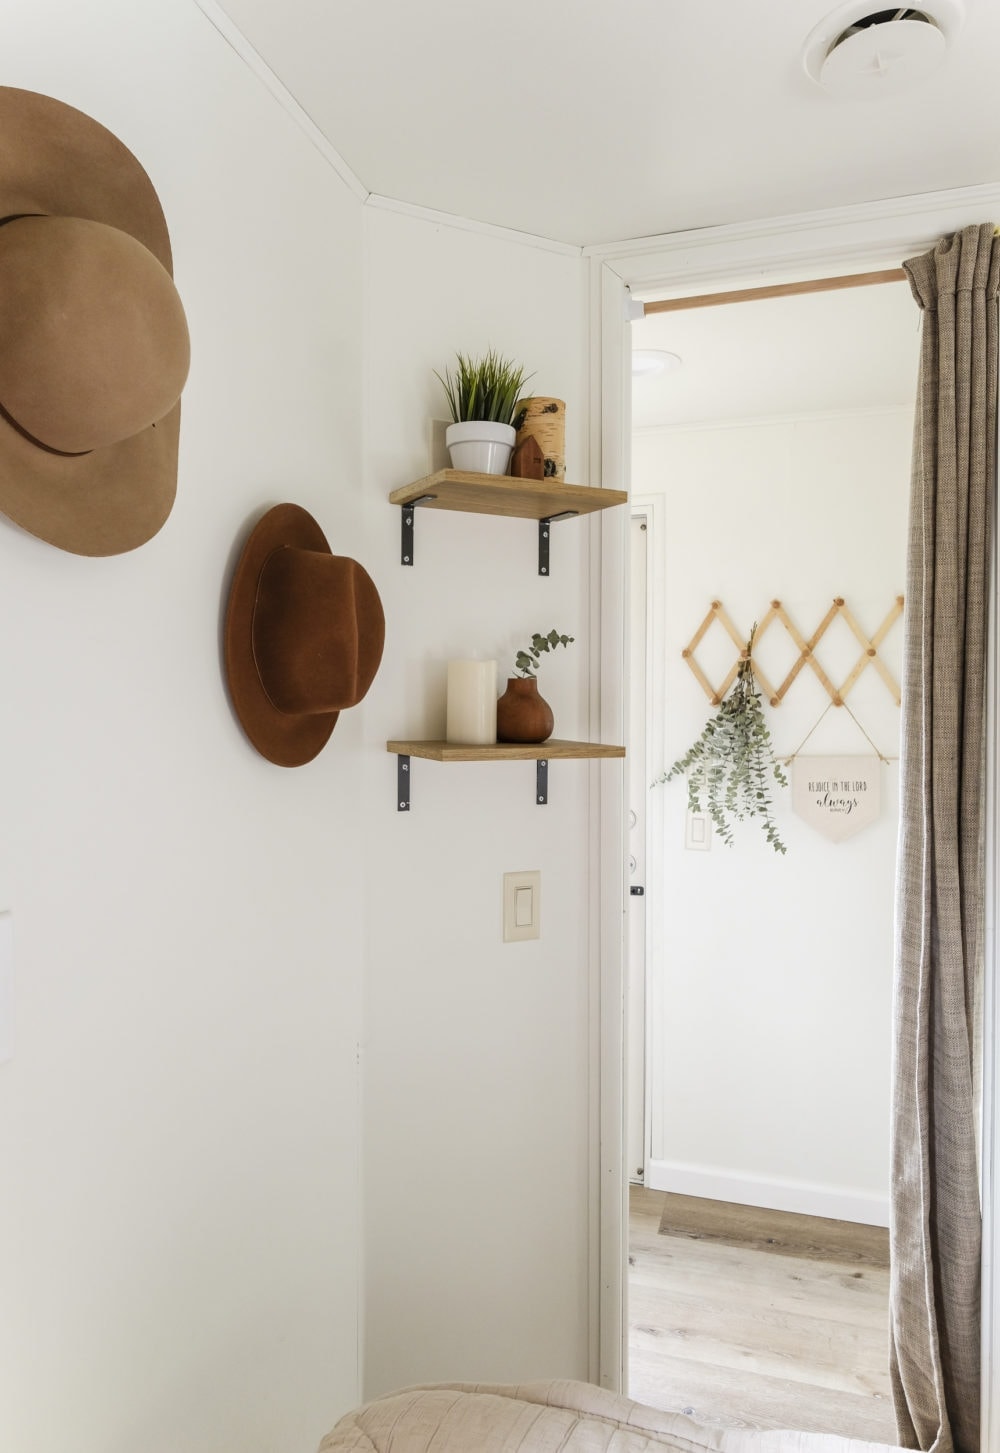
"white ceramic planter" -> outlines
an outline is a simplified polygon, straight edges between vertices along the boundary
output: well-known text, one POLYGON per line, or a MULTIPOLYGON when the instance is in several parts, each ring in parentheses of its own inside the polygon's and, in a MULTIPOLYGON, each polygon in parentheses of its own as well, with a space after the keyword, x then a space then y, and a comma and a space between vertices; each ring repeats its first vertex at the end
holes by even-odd
POLYGON ((453 468, 465 471, 501 475, 506 473, 516 438, 513 426, 487 421, 474 420, 452 424, 446 429, 445 439, 453 468))

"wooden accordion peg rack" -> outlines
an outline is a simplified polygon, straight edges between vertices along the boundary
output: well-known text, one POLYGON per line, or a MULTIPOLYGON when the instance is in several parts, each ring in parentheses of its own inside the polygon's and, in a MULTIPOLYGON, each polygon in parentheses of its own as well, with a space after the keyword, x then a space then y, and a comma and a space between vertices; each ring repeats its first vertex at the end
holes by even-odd
MULTIPOLYGON (((752 671, 772 708, 780 705, 785 695, 804 667, 811 669, 829 696, 833 706, 843 706, 850 691, 866 668, 873 665, 899 706, 901 699, 900 686, 877 652, 894 624, 903 613, 904 597, 900 595, 874 634, 869 639, 842 597, 836 597, 823 619, 809 638, 805 638, 778 600, 774 600, 756 629, 755 648, 775 621, 784 627, 799 651, 799 656, 780 685, 775 689, 760 669, 755 659, 751 660, 752 671), (835 685, 815 657, 815 649, 838 615, 842 618, 863 648, 856 664, 840 686, 835 685)), ((736 678, 740 662, 747 657, 747 635, 740 634, 720 601, 715 600, 682 655, 714 706, 720 704, 736 678), (695 658, 695 651, 714 622, 722 626, 738 649, 739 655, 721 685, 714 687, 695 658)))

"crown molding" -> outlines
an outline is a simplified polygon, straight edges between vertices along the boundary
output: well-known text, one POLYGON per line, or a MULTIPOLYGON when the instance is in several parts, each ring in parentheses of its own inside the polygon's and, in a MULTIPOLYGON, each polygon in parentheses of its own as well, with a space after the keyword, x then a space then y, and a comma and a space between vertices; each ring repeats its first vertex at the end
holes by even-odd
POLYGON ((368 190, 289 90, 216 0, 194 0, 195 4, 224 40, 291 118, 352 193, 363 203, 369 198, 368 190))
POLYGON ((278 76, 226 12, 218 0, 194 0, 195 5, 235 53, 297 125, 353 194, 365 205, 424 221, 432 224, 492 237, 563 256, 581 257, 584 252, 581 246, 410 203, 394 198, 372 193, 359 178, 278 76))
POLYGON ((793 214, 583 247, 583 255, 612 268, 635 288, 664 286, 664 296, 689 294, 702 284, 736 276, 744 282, 759 269, 762 277, 778 273, 785 281, 795 277, 822 276, 832 255, 848 268, 855 263, 860 270, 869 261, 934 245, 943 230, 955 230, 971 223, 1000 218, 1000 184, 989 184, 894 198, 811 212, 793 214))
POLYGON ((442 211, 372 193, 365 198, 365 205, 373 209, 387 211, 426 222, 436 226, 444 226, 488 236, 564 256, 582 257, 583 250, 580 246, 442 211))

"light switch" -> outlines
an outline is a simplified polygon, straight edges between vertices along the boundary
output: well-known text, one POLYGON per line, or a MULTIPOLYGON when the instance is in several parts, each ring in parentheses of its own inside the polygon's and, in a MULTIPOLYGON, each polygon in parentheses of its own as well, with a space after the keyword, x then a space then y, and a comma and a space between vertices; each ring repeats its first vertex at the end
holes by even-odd
POLYGON ((708 851, 711 845, 711 822, 707 813, 699 813, 688 810, 686 818, 685 835, 685 848, 691 850, 708 851))
POLYGON ((503 874, 503 936, 505 943, 540 937, 540 870, 525 871, 503 874))

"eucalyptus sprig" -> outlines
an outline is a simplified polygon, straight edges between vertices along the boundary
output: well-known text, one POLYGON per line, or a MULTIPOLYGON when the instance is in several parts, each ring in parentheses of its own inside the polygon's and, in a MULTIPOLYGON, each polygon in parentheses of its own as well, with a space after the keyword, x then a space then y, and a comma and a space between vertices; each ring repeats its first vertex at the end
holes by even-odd
POLYGON ((550 652, 560 645, 566 647, 576 639, 574 637, 562 634, 553 629, 546 635, 533 633, 531 645, 527 650, 518 650, 515 657, 514 670, 522 677, 531 677, 536 673, 543 653, 550 652))
POLYGON ((755 622, 731 690, 688 751, 656 779, 656 786, 686 772, 689 811, 708 814, 725 845, 733 845, 733 822, 758 817, 769 844, 780 854, 787 852, 774 822, 769 777, 784 787, 788 781, 775 757, 752 667, 752 646, 757 627, 755 622))
POLYGON ((524 385, 532 375, 526 374, 524 368, 490 349, 483 358, 474 358, 458 353, 455 377, 448 368, 443 376, 435 371, 435 375, 443 385, 454 422, 485 420, 511 425, 524 385))

